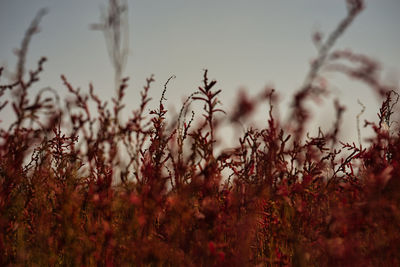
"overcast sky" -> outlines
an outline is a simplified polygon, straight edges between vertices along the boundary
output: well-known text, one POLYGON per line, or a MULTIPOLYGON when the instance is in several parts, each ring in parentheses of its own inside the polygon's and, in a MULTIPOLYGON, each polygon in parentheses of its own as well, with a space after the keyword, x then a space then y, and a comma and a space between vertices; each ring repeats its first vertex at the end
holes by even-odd
MULTIPOLYGON (((165 81, 174 74, 177 78, 171 82, 167 94, 168 102, 170 106, 180 104, 183 97, 194 91, 201 82, 203 69, 208 68, 210 78, 215 78, 223 92, 221 98, 227 111, 238 88, 245 88, 254 95, 268 85, 274 86, 286 103, 294 92, 300 87, 309 68, 309 62, 317 55, 310 36, 317 29, 328 35, 346 14, 345 0, 200 0, 133 0, 129 2, 130 38, 130 53, 125 73, 131 80, 128 94, 129 104, 136 105, 140 90, 145 82, 145 78, 154 72, 156 81, 151 95, 158 99, 165 81)), ((0 0, 0 64, 12 69, 16 66, 13 51, 20 43, 26 29, 38 10, 43 7, 49 7, 49 12, 42 20, 40 33, 33 38, 28 54, 28 67, 34 67, 41 56, 48 57, 40 86, 50 86, 61 92, 66 92, 59 77, 63 74, 75 85, 87 90, 89 82, 93 83, 99 95, 106 99, 113 95, 113 73, 107 53, 103 36, 100 32, 90 30, 89 24, 99 22, 100 6, 108 4, 106 0, 0 0)), ((400 66, 400 0, 369 0, 366 8, 335 46, 337 48, 350 48, 355 52, 365 53, 382 62, 384 78, 399 86, 400 66)), ((356 102, 358 98, 368 107, 364 119, 374 120, 379 104, 370 90, 357 82, 349 81, 340 75, 328 75, 332 88, 336 88, 331 98, 326 100, 325 107, 315 119, 316 123, 327 124, 331 118, 333 97, 339 97, 348 107, 346 127, 354 137, 355 117, 360 109, 356 102)), ((282 106, 283 114, 287 106, 282 106)))

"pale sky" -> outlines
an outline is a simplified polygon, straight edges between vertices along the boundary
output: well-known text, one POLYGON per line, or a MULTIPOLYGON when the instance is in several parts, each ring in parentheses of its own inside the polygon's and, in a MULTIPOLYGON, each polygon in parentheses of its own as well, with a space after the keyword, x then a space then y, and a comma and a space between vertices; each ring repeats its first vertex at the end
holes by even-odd
MULTIPOLYGON (((178 77, 170 83, 167 93, 168 106, 174 106, 179 110, 182 99, 195 90, 202 80, 203 69, 208 68, 210 78, 215 78, 223 91, 221 98, 225 109, 229 111, 233 97, 239 88, 245 88, 251 95, 255 95, 268 85, 274 86, 283 101, 280 108, 284 114, 293 93, 300 87, 309 68, 309 62, 317 54, 310 37, 316 29, 328 35, 346 14, 345 0, 200 0, 129 0, 130 35, 130 53, 125 75, 131 78, 127 101, 129 111, 137 106, 140 91, 145 82, 145 78, 154 72, 156 81, 152 88, 153 104, 157 103, 164 83, 172 74, 178 77)), ((15 58, 12 51, 19 46, 25 31, 39 9, 48 6, 49 12, 42 20, 40 33, 33 38, 28 55, 28 67, 33 68, 40 57, 45 55, 48 59, 38 87, 51 86, 64 95, 66 91, 59 76, 64 73, 74 86, 87 90, 89 82, 92 82, 98 94, 104 99, 109 99, 113 94, 113 73, 101 32, 89 30, 89 24, 99 22, 100 6, 108 4, 106 0, 0 0, 0 64, 14 70, 15 58)), ((383 74, 398 90, 400 73, 400 0, 368 0, 366 8, 334 47, 339 49, 348 48, 355 52, 365 53, 382 62, 383 74)), ((379 104, 370 89, 357 82, 353 82, 341 75, 330 75, 328 80, 335 89, 331 98, 327 99, 314 120, 315 124, 330 125, 333 97, 338 97, 348 108, 345 125, 351 139, 355 141, 355 117, 360 109, 356 99, 360 99, 367 107, 364 119, 375 120, 379 104)), ((2 117, 8 115, 3 112, 2 117)))

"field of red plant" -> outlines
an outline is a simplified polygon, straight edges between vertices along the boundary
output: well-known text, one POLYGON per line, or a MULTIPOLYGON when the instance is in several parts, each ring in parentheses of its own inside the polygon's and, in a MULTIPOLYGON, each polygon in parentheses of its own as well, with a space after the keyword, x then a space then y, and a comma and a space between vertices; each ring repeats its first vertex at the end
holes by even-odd
MULTIPOLYGON (((10 107, 17 119, 9 125, 0 124, 0 266, 320 266, 400 266, 400 132, 395 123, 399 116, 394 111, 399 95, 394 88, 389 88, 376 78, 376 62, 366 56, 346 51, 333 51, 333 45, 365 6, 362 0, 347 0, 348 14, 324 42, 317 33, 314 39, 320 47, 318 57, 313 63, 303 85, 293 97, 290 120, 285 121, 274 115, 278 92, 272 89, 262 92, 256 100, 241 94, 231 115, 221 108, 218 84, 205 69, 202 83, 183 104, 175 119, 167 119, 168 111, 165 107, 165 94, 173 77, 166 81, 156 109, 147 112, 153 76, 148 78, 140 94, 141 102, 128 119, 122 119, 123 99, 129 80, 122 77, 121 54, 118 36, 109 48, 115 66, 116 94, 110 103, 98 97, 92 85, 86 93, 81 91, 62 74, 61 79, 70 96, 63 100, 49 87, 35 94, 31 93, 46 66, 46 58, 41 58, 35 69, 25 73, 25 59, 28 46, 45 12, 39 12, 26 33, 18 53, 18 67, 13 80, 6 81, 0 67, 0 111, 10 107), (352 143, 343 143, 338 140, 344 107, 336 101, 336 118, 330 131, 311 136, 304 127, 310 116, 307 103, 328 90, 319 83, 322 67, 338 71, 368 84, 382 101, 376 122, 364 121, 374 132, 366 147, 352 143), (268 127, 241 129, 240 122, 250 116, 258 104, 264 102, 269 105, 268 127), (222 125, 229 125, 232 129, 243 133, 232 147, 219 147, 222 125), (192 102, 200 103, 205 107, 199 114, 191 109, 192 102)), ((105 33, 118 32, 120 25, 96 25, 105 33)), ((111 9, 109 16, 119 17, 118 8, 111 9)), ((119 2, 110 1, 111 7, 119 2)))

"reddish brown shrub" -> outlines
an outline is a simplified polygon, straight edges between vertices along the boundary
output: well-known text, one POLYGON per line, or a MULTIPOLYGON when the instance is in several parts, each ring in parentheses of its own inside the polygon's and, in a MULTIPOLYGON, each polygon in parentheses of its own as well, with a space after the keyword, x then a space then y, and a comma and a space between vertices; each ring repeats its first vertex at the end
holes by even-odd
MULTIPOLYGON (((24 65, 27 46, 44 12, 40 13, 27 32, 20 50, 16 80, 0 86, 0 97, 7 90, 13 91, 12 98, 0 103, 0 110, 10 104, 17 119, 7 128, 0 129, 0 262, 2 266, 9 265, 158 266, 348 266, 400 266, 400 149, 399 132, 391 131, 393 109, 400 95, 381 84, 375 75, 376 64, 367 57, 346 51, 329 52, 335 41, 363 8, 363 1, 348 1, 348 15, 320 47, 320 54, 312 65, 303 87, 294 97, 292 121, 282 123, 271 114, 276 104, 276 93, 272 89, 261 96, 270 103, 268 126, 262 129, 248 128, 234 147, 218 152, 218 133, 222 119, 235 128, 242 117, 250 115, 260 101, 241 96, 234 114, 228 115, 219 107, 217 81, 208 79, 208 71, 204 71, 203 84, 185 102, 175 123, 169 122, 166 117, 165 96, 170 78, 166 83, 157 108, 146 115, 148 92, 154 77, 149 77, 141 93, 141 104, 125 122, 118 115, 124 107, 122 102, 129 79, 117 79, 117 94, 110 107, 96 95, 92 85, 87 95, 75 88, 64 75, 60 77, 72 96, 65 100, 66 109, 57 103, 57 94, 44 98, 47 89, 32 97, 29 90, 34 86, 44 68, 45 58, 40 60, 36 69, 25 80, 24 65), (310 115, 305 101, 325 92, 326 88, 318 87, 315 82, 322 67, 337 70, 366 82, 384 98, 377 123, 366 122, 375 132, 367 148, 337 141, 344 108, 336 101, 337 119, 331 131, 313 136, 307 135, 304 126, 310 115), (203 115, 187 117, 188 106, 193 100, 204 104, 203 115), (358 63, 358 69, 337 63, 338 59, 358 63), (89 109, 92 102, 97 110, 89 109)), ((116 77, 121 76, 122 65, 117 64, 116 77)))

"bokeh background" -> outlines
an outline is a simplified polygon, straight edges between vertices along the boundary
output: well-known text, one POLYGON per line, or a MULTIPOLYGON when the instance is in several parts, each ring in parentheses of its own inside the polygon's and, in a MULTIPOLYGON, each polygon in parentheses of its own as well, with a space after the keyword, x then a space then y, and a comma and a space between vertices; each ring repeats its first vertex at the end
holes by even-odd
MULTIPOLYGON (((128 111, 139 104, 139 93, 147 78, 154 72, 156 81, 152 87, 153 107, 157 104, 165 81, 172 75, 176 75, 167 92, 168 108, 179 110, 182 100, 200 85, 204 69, 208 68, 210 77, 218 80, 218 85, 223 91, 221 97, 224 109, 229 111, 239 89, 244 87, 250 95, 255 95, 267 86, 274 86, 281 98, 280 113, 283 119, 287 113, 292 94, 300 87, 309 68, 310 61, 318 54, 310 38, 317 29, 327 36, 346 15, 345 0, 253 0, 249 1, 235 0, 205 0, 199 1, 177 0, 129 0, 129 57, 124 76, 130 76, 130 84, 126 100, 128 111)), ((98 94, 104 99, 110 99, 114 93, 113 69, 110 63, 102 32, 90 30, 90 24, 99 22, 101 6, 107 7, 107 0, 0 0, 0 63, 10 71, 15 69, 16 58, 12 51, 19 46, 25 31, 39 9, 45 7, 49 8, 49 12, 41 21, 41 32, 33 38, 28 55, 28 67, 34 68, 38 59, 45 55, 49 60, 45 65, 45 70, 37 87, 51 86, 62 95, 67 94, 59 75, 64 74, 73 85, 88 91, 88 84, 92 82, 98 94)), ((382 62, 382 78, 398 91, 400 72, 400 0, 369 0, 365 9, 334 47, 339 49, 348 48, 357 53, 364 53, 382 62)), ((362 108, 357 104, 358 98, 367 108, 361 119, 375 120, 380 102, 369 88, 342 75, 331 73, 327 75, 332 94, 321 105, 310 126, 311 132, 318 124, 328 129, 333 119, 333 99, 338 97, 347 108, 343 136, 345 140, 356 140, 356 116, 362 108)), ((266 107, 254 118, 260 123, 266 123, 266 107)), ((9 110, 4 110, 1 115, 4 124, 10 119, 9 110)))

